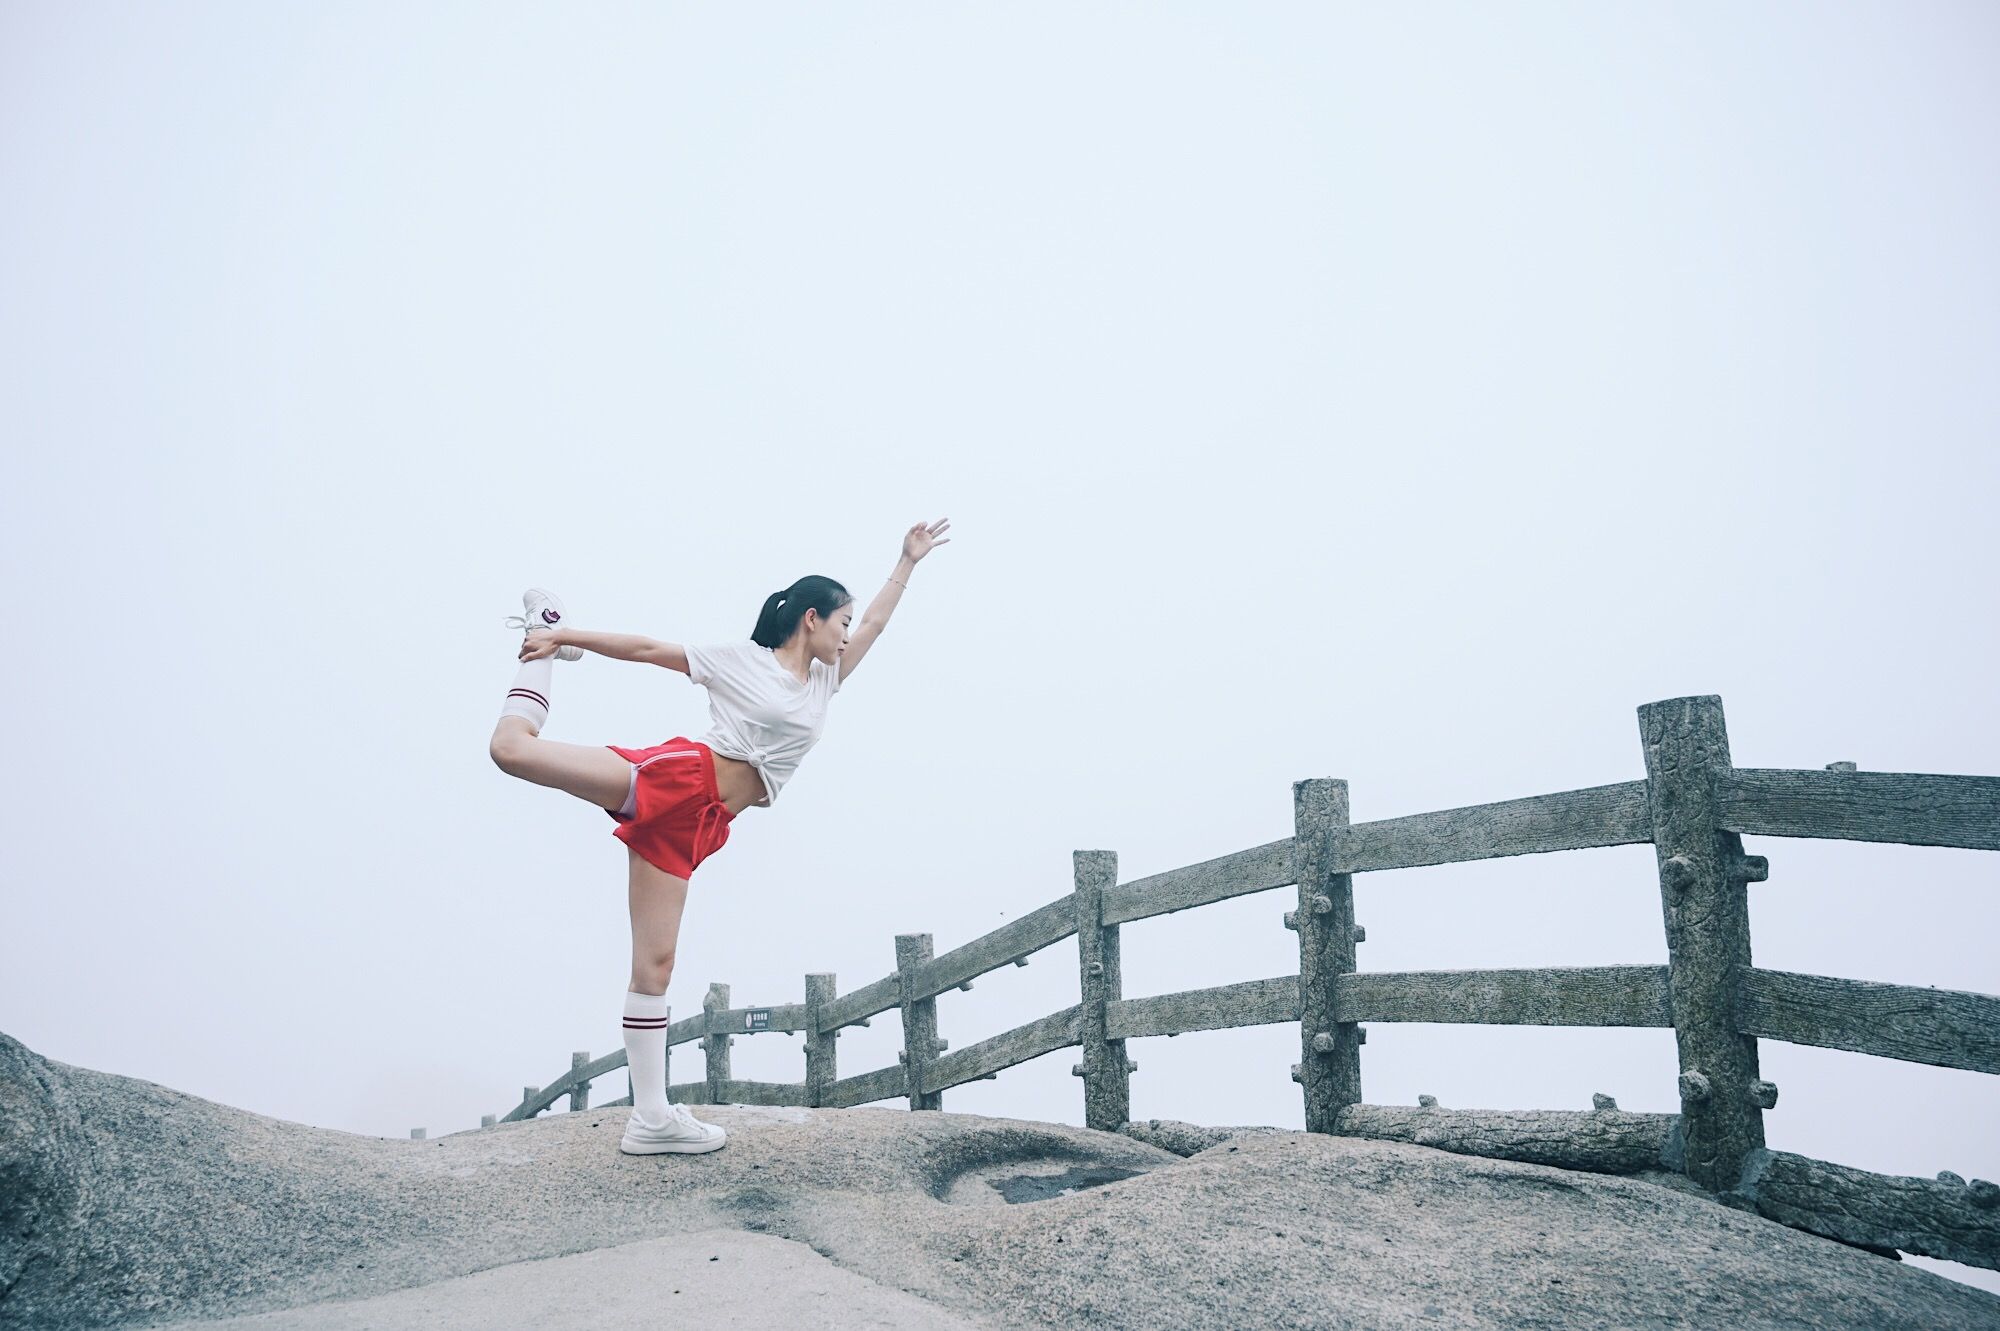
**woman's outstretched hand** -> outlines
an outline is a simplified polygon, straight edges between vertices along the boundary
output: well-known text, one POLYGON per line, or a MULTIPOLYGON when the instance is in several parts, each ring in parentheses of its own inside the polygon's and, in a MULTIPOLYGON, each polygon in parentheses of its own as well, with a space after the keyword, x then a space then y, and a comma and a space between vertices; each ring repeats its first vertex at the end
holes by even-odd
POLYGON ((527 632, 519 654, 519 661, 526 662, 545 658, 553 655, 562 644, 558 642, 556 632, 552 630, 536 629, 527 632))
POLYGON ((915 524, 905 536, 903 544, 903 556, 914 562, 922 558, 937 546, 948 543, 950 538, 938 539, 939 535, 949 527, 949 519, 944 519, 928 524, 921 522, 915 524))

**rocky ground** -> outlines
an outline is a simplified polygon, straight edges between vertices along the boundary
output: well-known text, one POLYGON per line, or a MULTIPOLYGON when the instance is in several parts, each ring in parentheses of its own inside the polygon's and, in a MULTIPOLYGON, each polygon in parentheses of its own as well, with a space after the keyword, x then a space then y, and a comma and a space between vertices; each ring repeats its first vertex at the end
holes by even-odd
POLYGON ((1067 1328, 1733 1327, 2000 1328, 2000 1298, 1891 1260, 1798 1232, 1657 1182, 1453 1155, 1425 1147, 1270 1130, 1237 1136, 1136 1129, 1164 1144, 1065 1126, 947 1113, 706 1107, 697 1112, 731 1130, 730 1145, 708 1156, 623 1157, 616 1148, 626 1109, 556 1115, 423 1141, 364 1137, 272 1119, 140 1081, 48 1061, 0 1035, 0 1326, 69 1328, 213 1323, 269 1328, 516 1327, 559 1317, 605 1327, 699 1324, 705 1327, 1067 1328))

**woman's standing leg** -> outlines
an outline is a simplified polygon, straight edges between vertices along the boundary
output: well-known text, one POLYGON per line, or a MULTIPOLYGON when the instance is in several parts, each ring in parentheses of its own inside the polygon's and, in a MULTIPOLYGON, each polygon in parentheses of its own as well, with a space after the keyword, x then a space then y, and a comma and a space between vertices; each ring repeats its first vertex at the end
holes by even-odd
POLYGON ((689 881, 658 869, 628 848, 630 871, 629 894, 633 950, 631 977, 626 999, 624 1029, 635 1113, 646 1126, 658 1127, 666 1121, 668 1104, 666 1073, 666 991, 671 975, 689 881))

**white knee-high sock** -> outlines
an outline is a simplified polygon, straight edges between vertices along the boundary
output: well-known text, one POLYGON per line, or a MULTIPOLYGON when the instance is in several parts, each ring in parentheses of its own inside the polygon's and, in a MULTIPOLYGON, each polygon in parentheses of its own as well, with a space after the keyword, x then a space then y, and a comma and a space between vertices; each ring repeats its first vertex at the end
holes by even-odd
POLYGON ((635 1114, 648 1126, 658 1127, 666 1123, 668 1106, 666 1037, 669 1009, 665 994, 651 995, 628 990, 625 996, 623 1031, 635 1114))
POLYGON ((502 715, 516 715, 527 719, 537 733, 544 727, 549 711, 549 692, 555 658, 551 656, 522 663, 502 710, 502 715))

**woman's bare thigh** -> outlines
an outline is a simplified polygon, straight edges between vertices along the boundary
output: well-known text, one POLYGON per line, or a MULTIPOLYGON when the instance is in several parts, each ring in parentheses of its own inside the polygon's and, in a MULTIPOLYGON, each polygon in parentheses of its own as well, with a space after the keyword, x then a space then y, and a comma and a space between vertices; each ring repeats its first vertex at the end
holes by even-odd
POLYGON ((508 773, 534 783, 559 789, 614 812, 622 807, 630 791, 633 764, 609 748, 565 743, 544 739, 528 730, 525 720, 504 717, 494 732, 491 750, 495 763, 508 773))

